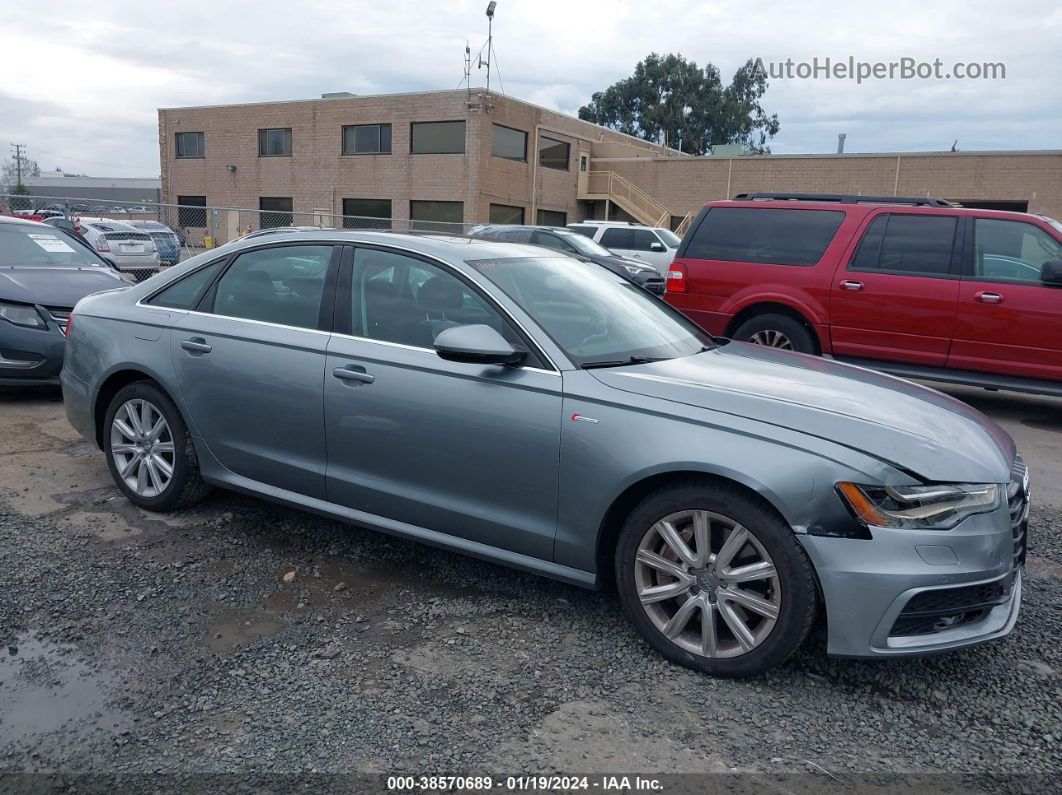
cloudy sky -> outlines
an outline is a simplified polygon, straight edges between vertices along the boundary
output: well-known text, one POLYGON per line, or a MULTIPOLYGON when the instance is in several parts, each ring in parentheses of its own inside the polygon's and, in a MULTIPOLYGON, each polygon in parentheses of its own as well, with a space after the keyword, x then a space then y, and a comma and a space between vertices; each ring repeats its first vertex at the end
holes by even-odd
MULTIPOLYGON (((1062 6, 1055 0, 946 0, 845 4, 830 0, 752 3, 747 0, 670 0, 666 3, 626 0, 499 0, 495 22, 496 74, 505 93, 572 114, 596 91, 630 74, 636 62, 650 52, 676 52, 701 64, 716 63, 727 80, 746 59, 805 62, 814 58, 874 62, 942 60, 946 72, 956 63, 1005 63, 1005 80, 773 80, 764 100, 767 111, 779 114, 782 129, 771 145, 776 153, 834 151, 837 133, 847 132, 847 151, 947 150, 956 138, 960 149, 1062 148, 1062 6)), ((486 37, 485 0, 291 0, 154 2, 147 0, 52 1, 45 5, 4 0, 0 33, 0 145, 23 142, 41 167, 109 176, 158 175, 157 107, 316 97, 323 92, 345 90, 360 94, 454 88, 460 84, 465 41, 476 51, 486 37)))

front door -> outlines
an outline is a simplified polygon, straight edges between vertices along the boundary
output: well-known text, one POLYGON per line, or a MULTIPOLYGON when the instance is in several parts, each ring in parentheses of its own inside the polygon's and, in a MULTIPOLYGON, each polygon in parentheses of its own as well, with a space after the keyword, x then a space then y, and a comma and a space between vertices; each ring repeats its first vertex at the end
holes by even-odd
POLYGON ((492 325, 515 343, 525 343, 485 296, 449 269, 406 253, 358 247, 351 270, 341 275, 336 314, 336 332, 345 327, 350 335, 336 333, 330 342, 325 379, 325 410, 329 455, 327 478, 328 500, 374 515, 543 559, 551 559, 556 528, 562 377, 533 358, 518 368, 447 362, 433 351, 434 338, 445 328, 478 322, 492 325))
POLYGON ((846 265, 842 263, 835 272, 830 294, 831 349, 835 355, 939 366, 945 365, 954 329, 959 287, 958 268, 961 253, 957 238, 958 216, 884 212, 872 218, 846 265))
POLYGON ((328 335, 321 324, 327 284, 338 268, 338 247, 327 245, 276 245, 239 254, 204 298, 199 312, 186 314, 170 330, 172 356, 179 385, 196 430, 213 455, 229 470, 255 481, 316 498, 324 498, 325 447, 322 391, 328 335))
POLYGON ((1042 283, 1041 274, 1044 262, 1062 261, 1062 241, 1034 223, 996 218, 976 217, 971 219, 973 241, 960 288, 956 332, 948 362, 950 367, 1041 379, 1062 380, 1062 286, 1042 283))

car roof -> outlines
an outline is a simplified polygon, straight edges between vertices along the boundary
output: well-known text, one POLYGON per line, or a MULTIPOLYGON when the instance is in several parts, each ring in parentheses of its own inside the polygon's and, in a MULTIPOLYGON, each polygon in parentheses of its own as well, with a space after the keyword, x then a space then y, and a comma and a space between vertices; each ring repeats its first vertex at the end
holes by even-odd
POLYGON ((136 231, 139 231, 127 221, 118 220, 101 217, 89 217, 81 216, 79 221, 83 224, 115 226, 120 232, 123 227, 136 231))
POLYGON ((480 231, 489 230, 501 230, 505 231, 512 230, 523 230, 546 231, 559 233, 576 234, 566 227, 558 227, 546 225, 504 224, 481 224, 473 228, 480 231))
POLYGON ((840 203, 836 201, 828 201, 776 199, 738 199, 736 200, 719 200, 706 202, 705 207, 769 208, 773 209, 806 210, 824 210, 836 212, 865 214, 883 208, 890 208, 907 213, 934 215, 985 216, 997 217, 1003 219, 1026 221, 1033 217, 1043 218, 1032 213, 1010 210, 999 210, 964 207, 959 204, 947 206, 914 205, 907 203, 892 203, 884 200, 853 203, 840 203))
POLYGON ((55 227, 30 219, 14 216, 0 215, 0 222, 7 223, 40 227, 48 229, 54 229, 55 227))
MULTIPOLYGON (((243 238, 219 247, 228 250, 238 250, 288 242, 338 242, 371 244, 405 249, 413 252, 445 259, 469 260, 551 256, 544 253, 544 249, 538 246, 512 243, 441 233, 417 233, 371 232, 354 230, 315 229, 280 233, 264 238, 243 238)), ((554 256, 565 256, 559 253, 554 256)))

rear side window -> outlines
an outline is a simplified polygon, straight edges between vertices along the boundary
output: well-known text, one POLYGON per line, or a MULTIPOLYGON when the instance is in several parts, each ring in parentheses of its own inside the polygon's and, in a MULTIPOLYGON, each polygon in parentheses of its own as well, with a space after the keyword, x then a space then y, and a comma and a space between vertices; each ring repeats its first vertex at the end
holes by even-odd
POLYGON ((799 266, 812 266, 818 262, 844 218, 844 212, 815 210, 759 208, 735 208, 713 207, 697 227, 684 252, 686 258, 799 266))
POLYGON ((604 231, 599 242, 607 248, 631 249, 634 248, 632 230, 628 228, 609 228, 604 231))
POLYGON ((876 271, 913 275, 940 276, 950 274, 957 219, 953 216, 888 214, 877 217, 868 227, 847 270, 876 271))
POLYGON ((305 245, 301 246, 279 246, 241 254, 218 281, 213 306, 214 314, 311 329, 317 328, 328 267, 333 247, 325 245, 305 245))
POLYGON ((196 306, 203 292, 210 283, 224 260, 219 260, 179 280, 156 295, 147 302, 152 305, 176 309, 191 310, 196 306))

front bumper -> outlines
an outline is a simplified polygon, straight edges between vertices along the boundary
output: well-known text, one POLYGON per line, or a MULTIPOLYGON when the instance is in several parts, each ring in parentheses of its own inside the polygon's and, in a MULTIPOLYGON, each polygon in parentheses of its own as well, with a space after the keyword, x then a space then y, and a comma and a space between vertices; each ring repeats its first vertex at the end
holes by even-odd
POLYGON ((22 327, 0 320, 0 386, 23 386, 58 385, 65 349, 65 337, 56 322, 49 320, 47 329, 22 327))
POLYGON ((800 535, 799 539, 817 569, 826 607, 828 630, 828 654, 839 656, 881 658, 946 651, 1003 637, 1013 629, 1020 608, 1028 513, 1027 494, 1021 493, 1019 508, 1012 514, 1013 502, 991 513, 970 517, 952 530, 942 531, 871 528, 872 540, 800 535))

